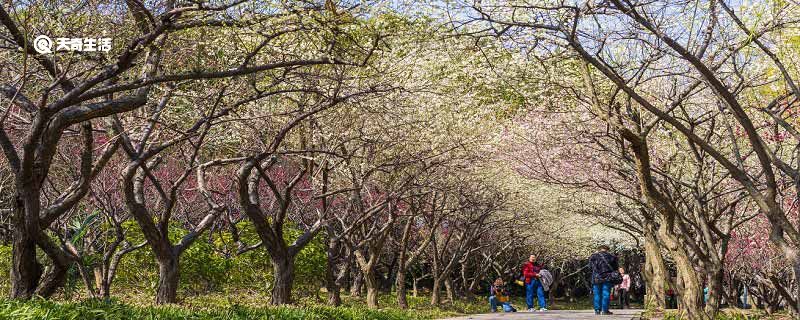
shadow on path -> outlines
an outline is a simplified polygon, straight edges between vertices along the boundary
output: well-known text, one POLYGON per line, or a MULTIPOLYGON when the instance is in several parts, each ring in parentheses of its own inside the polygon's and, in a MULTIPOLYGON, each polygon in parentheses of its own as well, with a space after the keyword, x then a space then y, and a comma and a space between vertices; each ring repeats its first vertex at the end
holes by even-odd
POLYGON ((466 320, 470 319, 477 320, 488 320, 492 319, 515 320, 531 319, 542 320, 583 320, 587 319, 608 320, 623 320, 638 319, 643 310, 637 309, 626 309, 624 310, 610 310, 615 314, 611 315, 595 315, 593 310, 553 310, 542 312, 526 312, 506 313, 502 312, 483 314, 476 314, 454 318, 446 319, 449 320, 466 320))

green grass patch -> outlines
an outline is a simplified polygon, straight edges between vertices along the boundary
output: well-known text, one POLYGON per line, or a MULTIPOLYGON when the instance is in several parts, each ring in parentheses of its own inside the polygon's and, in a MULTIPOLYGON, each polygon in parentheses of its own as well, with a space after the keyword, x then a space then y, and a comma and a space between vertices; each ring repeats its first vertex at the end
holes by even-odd
POLYGON ((384 320, 429 319, 426 315, 413 312, 390 309, 382 310, 371 310, 363 308, 317 306, 251 307, 239 305, 233 305, 226 307, 213 307, 197 308, 192 306, 178 305, 156 306, 139 306, 115 302, 108 303, 94 300, 89 300, 78 302, 59 302, 38 299, 29 301, 20 301, 4 300, 0 301, 0 319, 17 319, 21 320, 48 319, 194 319, 200 320, 223 319, 283 319, 290 320, 310 319, 314 320, 331 319, 369 319, 384 320))
POLYGON ((322 296, 309 296, 301 298, 292 305, 278 307, 269 305, 269 298, 266 294, 243 292, 215 293, 184 297, 180 304, 160 306, 152 305, 152 296, 131 292, 126 294, 122 294, 108 302, 90 299, 75 301, 34 299, 29 301, 11 300, 0 300, 0 320, 11 319, 31 320, 36 319, 211 319, 342 319, 384 320, 436 319, 476 313, 484 313, 489 311, 488 301, 482 297, 469 300, 446 301, 439 306, 431 306, 427 296, 414 297, 408 296, 409 309, 404 310, 397 307, 394 295, 383 294, 379 297, 379 310, 366 309, 364 297, 342 296, 342 306, 336 307, 326 306, 322 296))
MULTIPOLYGON (((77 300, 57 299, 49 300, 37 299, 26 301, 0 299, 0 320, 11 319, 206 319, 359 319, 381 320, 438 319, 464 315, 489 312, 489 305, 487 297, 477 296, 471 299, 461 299, 450 302, 445 299, 439 306, 431 306, 429 296, 407 297, 409 308, 405 310, 397 308, 395 294, 383 294, 379 296, 379 310, 366 309, 364 298, 342 295, 342 306, 336 307, 326 306, 324 293, 299 298, 293 305, 277 307, 269 305, 269 296, 263 293, 243 291, 184 296, 178 305, 154 306, 150 295, 131 290, 120 290, 111 303, 91 299, 77 300)), ((557 300, 547 307, 554 310, 591 309, 591 302, 587 300, 580 300, 573 302, 557 300)), ((512 303, 520 312, 526 308, 523 297, 512 297, 512 303)))

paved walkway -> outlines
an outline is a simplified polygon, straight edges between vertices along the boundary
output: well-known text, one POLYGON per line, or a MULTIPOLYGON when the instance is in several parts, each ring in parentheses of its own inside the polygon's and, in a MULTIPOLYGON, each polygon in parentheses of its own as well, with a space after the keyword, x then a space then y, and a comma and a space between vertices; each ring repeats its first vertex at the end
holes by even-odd
POLYGON ((544 312, 526 312, 506 313, 502 312, 485 314, 477 314, 455 318, 447 319, 448 320, 490 320, 494 319, 509 320, 525 320, 529 319, 534 320, 586 320, 590 319, 605 320, 626 320, 637 319, 643 310, 629 309, 623 310, 610 310, 615 314, 602 316, 595 315, 593 310, 551 310, 544 312))

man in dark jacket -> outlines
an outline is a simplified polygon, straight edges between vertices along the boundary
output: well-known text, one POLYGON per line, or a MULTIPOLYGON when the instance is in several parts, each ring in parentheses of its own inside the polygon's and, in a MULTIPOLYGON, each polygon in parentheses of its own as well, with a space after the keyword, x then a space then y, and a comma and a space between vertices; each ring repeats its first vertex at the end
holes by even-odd
POLYGON ((539 273, 542 269, 541 265, 537 264, 535 255, 530 255, 528 262, 525 263, 522 268, 522 273, 524 277, 524 282, 526 290, 526 303, 530 312, 535 311, 533 307, 534 303, 534 294, 538 297, 539 311, 547 311, 543 287, 539 273))
POLYGON ((590 265, 592 269, 593 299, 595 314, 599 314, 608 315, 613 314, 609 311, 610 297, 610 291, 614 284, 608 280, 610 274, 619 268, 617 257, 608 252, 610 247, 604 245, 598 246, 598 252, 593 253, 589 259, 590 265))

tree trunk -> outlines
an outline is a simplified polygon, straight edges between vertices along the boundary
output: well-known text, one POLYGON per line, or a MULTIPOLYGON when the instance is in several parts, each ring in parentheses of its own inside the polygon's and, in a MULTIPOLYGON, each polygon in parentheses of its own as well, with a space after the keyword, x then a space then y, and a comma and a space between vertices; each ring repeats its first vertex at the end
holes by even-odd
POLYGON ((434 277, 431 294, 431 305, 436 306, 440 305, 441 303, 440 290, 441 292, 441 278, 437 277, 434 277))
POLYGON ((418 291, 419 293, 418 286, 419 278, 418 278, 415 276, 413 276, 413 292, 412 294, 414 298, 418 297, 418 291))
POLYGON ((364 281, 366 285, 367 289, 367 298, 366 296, 367 307, 371 309, 378 309, 378 282, 373 270, 363 272, 364 281))
POLYGON ((98 294, 100 298, 101 298, 105 301, 110 301, 110 281, 108 281, 108 277, 105 275, 108 273, 104 271, 108 269, 104 265, 100 265, 102 266, 95 267, 94 271, 95 281, 96 286, 99 290, 98 294))
POLYGON ((793 287, 792 281, 787 281, 786 285, 782 284, 782 279, 773 275, 768 277, 772 289, 767 289, 776 293, 776 300, 783 300, 787 306, 790 313, 795 316, 800 315, 800 292, 796 292, 800 289, 800 282, 797 282, 800 274, 800 265, 796 262, 792 262, 792 271, 795 282, 793 287))
POLYGON ((167 257, 162 257, 157 259, 159 267, 159 279, 156 296, 156 304, 177 303, 177 292, 179 281, 179 263, 177 254, 167 257))
MULTIPOLYGON (((35 211, 36 219, 31 220, 26 218, 26 212, 32 209, 25 206, 22 195, 17 194, 15 204, 13 219, 13 238, 12 255, 11 282, 12 286, 11 297, 17 299, 30 299, 34 294, 43 271, 43 267, 36 259, 36 244, 34 236, 38 234, 38 210, 35 211)), ((38 199, 36 199, 36 204, 32 204, 38 207, 38 199)))
POLYGON ((337 282, 336 271, 336 259, 339 250, 337 242, 329 238, 332 231, 331 228, 328 228, 328 244, 326 252, 327 259, 326 260, 326 271, 325 277, 326 289, 328 297, 328 304, 332 306, 336 307, 341 305, 340 288, 337 282))
POLYGON ((277 256, 272 257, 272 261, 274 273, 274 283, 271 294, 271 304, 276 305, 282 305, 291 303, 291 292, 294 275, 294 261, 292 257, 286 256, 277 256))
POLYGON ((35 292, 36 295, 46 298, 48 298, 54 294, 57 289, 65 284, 68 268, 68 266, 62 265, 55 263, 45 274, 43 278, 42 276, 41 282, 35 292))
POLYGON ((655 308, 658 310, 664 310, 666 307, 666 290, 665 285, 667 281, 666 269, 663 258, 661 254, 661 250, 656 238, 652 233, 645 232, 645 266, 644 273, 646 284, 646 289, 645 308, 655 308))
MULTIPOLYGON (((676 241, 668 245, 672 254, 678 274, 678 282, 682 285, 682 290, 678 290, 681 300, 681 309, 687 313, 689 319, 709 319, 709 317, 704 311, 701 305, 702 297, 702 289, 697 278, 697 273, 692 264, 688 254, 680 247, 675 247, 680 244, 676 241)), ((665 238, 671 236, 667 235, 665 238)))
POLYGON ((103 272, 103 267, 100 265, 96 265, 92 270, 92 274, 94 278, 94 284, 98 291, 98 296, 100 297, 104 297, 105 288, 103 272))
POLYGON ((336 294, 340 296, 341 292, 347 288, 349 284, 349 281, 350 275, 352 271, 347 265, 342 266, 344 267, 339 268, 339 272, 336 276, 336 283, 335 281, 336 287, 340 291, 336 294))
POLYGON ((451 304, 455 302, 455 296, 453 280, 449 277, 447 277, 444 282, 447 296, 448 300, 451 304))
POLYGON ((398 270, 396 278, 396 289, 397 301, 399 308, 404 309, 408 309, 406 286, 406 270, 398 270))
POLYGON ((351 297, 361 297, 362 288, 363 284, 363 276, 362 272, 358 271, 353 279, 353 280, 352 284, 350 288, 350 293, 351 297))
POLYGON ((709 315, 713 319, 715 318, 719 310, 720 300, 721 295, 722 297, 723 285, 723 275, 724 277, 722 266, 718 266, 717 269, 710 273, 707 278, 708 294, 708 298, 705 305, 705 313, 709 315))
POLYGON ((24 235, 24 231, 18 229, 22 228, 15 228, 12 250, 12 268, 11 272, 12 288, 11 297, 15 299, 28 299, 32 297, 35 291, 42 273, 42 267, 36 259, 35 254, 35 243, 28 237, 24 235))
POLYGON ((337 282, 335 271, 335 261, 333 261, 329 251, 328 258, 326 264, 326 273, 325 277, 326 281, 326 289, 328 297, 328 304, 335 307, 340 306, 341 304, 340 288, 337 282))

